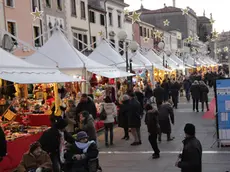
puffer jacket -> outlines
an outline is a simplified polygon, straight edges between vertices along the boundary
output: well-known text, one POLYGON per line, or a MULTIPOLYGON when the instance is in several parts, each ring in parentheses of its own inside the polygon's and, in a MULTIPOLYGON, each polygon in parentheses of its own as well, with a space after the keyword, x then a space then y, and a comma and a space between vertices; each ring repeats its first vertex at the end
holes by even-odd
POLYGON ((80 129, 86 132, 89 138, 89 140, 95 140, 96 142, 97 138, 96 129, 95 130, 94 120, 92 116, 93 115, 89 115, 80 125, 80 129))
POLYGON ((103 110, 103 107, 105 111, 107 115, 107 117, 105 121, 104 119, 104 123, 114 123, 115 120, 114 119, 117 115, 117 108, 115 104, 113 103, 101 103, 100 108, 100 114, 103 110))

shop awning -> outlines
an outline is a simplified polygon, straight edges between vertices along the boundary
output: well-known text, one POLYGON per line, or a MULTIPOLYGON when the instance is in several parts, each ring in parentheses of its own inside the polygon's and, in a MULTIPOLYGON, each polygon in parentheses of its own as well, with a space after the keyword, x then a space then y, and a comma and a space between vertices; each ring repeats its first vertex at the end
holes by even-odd
POLYGON ((189 54, 188 53, 186 57, 184 57, 184 62, 188 67, 195 68, 196 63, 195 65, 195 59, 189 54))
MULTIPOLYGON (((126 66, 126 61, 125 57, 123 57, 109 44, 106 40, 102 40, 97 46, 94 50, 88 57, 89 59, 94 60, 99 63, 102 64, 110 66, 113 66, 123 70, 125 70, 126 66)), ((141 68, 138 64, 132 63, 132 65, 133 69, 137 69, 141 68)))
POLYGON ((153 65, 145 56, 141 54, 139 50, 133 53, 129 53, 129 56, 135 64, 139 65, 140 67, 144 67, 146 69, 152 69, 153 65))
POLYGON ((6 80, 13 82, 20 83, 48 83, 63 82, 67 82, 82 81, 80 78, 72 77, 62 73, 58 70, 53 68, 36 65, 31 64, 26 62, 23 60, 0 48, 0 78, 6 80))
POLYGON ((132 74, 125 72, 121 71, 115 67, 108 66, 97 62, 87 57, 76 49, 75 48, 67 39, 63 33, 58 29, 57 30, 55 29, 52 36, 49 39, 39 50, 32 55, 28 57, 24 60, 30 63, 40 65, 44 64, 48 67, 56 67, 61 71, 69 75, 82 75, 84 69, 85 69, 90 72, 106 77, 111 78, 111 72, 115 72, 114 73, 114 78, 120 77, 131 76, 132 74))
POLYGON ((164 67, 163 64, 163 59, 156 54, 153 50, 149 50, 145 56, 149 61, 153 64, 154 68, 166 71, 171 71, 171 70, 164 67))

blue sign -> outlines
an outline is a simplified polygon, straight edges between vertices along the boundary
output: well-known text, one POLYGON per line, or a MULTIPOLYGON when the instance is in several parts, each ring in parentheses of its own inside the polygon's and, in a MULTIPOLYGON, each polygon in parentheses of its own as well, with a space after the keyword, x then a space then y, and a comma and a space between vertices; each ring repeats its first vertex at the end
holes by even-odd
POLYGON ((217 115, 217 119, 218 125, 217 125, 219 132, 220 139, 230 139, 230 79, 219 79, 221 80, 216 80, 216 101, 217 115), (223 133, 224 131, 224 135, 223 133))

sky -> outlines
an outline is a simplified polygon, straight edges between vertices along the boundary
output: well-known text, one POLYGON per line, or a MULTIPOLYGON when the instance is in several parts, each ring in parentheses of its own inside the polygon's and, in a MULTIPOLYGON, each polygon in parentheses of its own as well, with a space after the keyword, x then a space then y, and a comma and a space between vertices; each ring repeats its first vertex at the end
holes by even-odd
MULTIPOLYGON (((176 0, 176 7, 181 8, 185 8, 188 6, 194 10, 197 14, 199 16, 203 16, 203 13, 205 9, 205 13, 208 18, 210 17, 210 13, 212 13, 213 18, 215 21, 214 26, 214 30, 215 28, 217 32, 228 31, 230 30, 230 18, 229 20, 230 14, 230 0, 180 0, 176 0)), ((164 3, 168 6, 172 6, 173 2, 173 0, 143 0, 143 2, 144 8, 151 9, 157 9, 162 8, 164 7, 164 3)), ((130 5, 129 10, 135 10, 139 9, 141 4, 141 0, 125 0, 126 3, 130 5)))

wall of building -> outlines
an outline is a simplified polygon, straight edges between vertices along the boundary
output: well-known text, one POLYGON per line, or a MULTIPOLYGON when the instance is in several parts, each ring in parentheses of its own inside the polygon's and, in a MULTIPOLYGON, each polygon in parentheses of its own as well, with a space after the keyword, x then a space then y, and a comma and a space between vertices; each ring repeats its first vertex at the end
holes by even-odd
MULTIPOLYGON (((5 13, 6 19, 7 31, 9 31, 7 23, 10 22, 11 22, 15 23, 15 27, 16 26, 14 30, 15 34, 16 37, 25 42, 33 46, 33 17, 31 14, 32 11, 31 0, 23 0, 23 3, 20 2, 22 1, 17 1, 15 0, 14 3, 13 7, 8 7, 5 3, 5 13)), ((33 53, 30 49, 26 47, 19 44, 20 48, 15 52, 15 55, 20 56, 27 56, 33 53)))
MULTIPOLYGON (((5 22, 4 11, 3 0, 0 0, 0 28, 1 30, 5 30, 5 22)), ((0 30, 0 47, 2 43, 2 39, 3 35, 0 30)))

